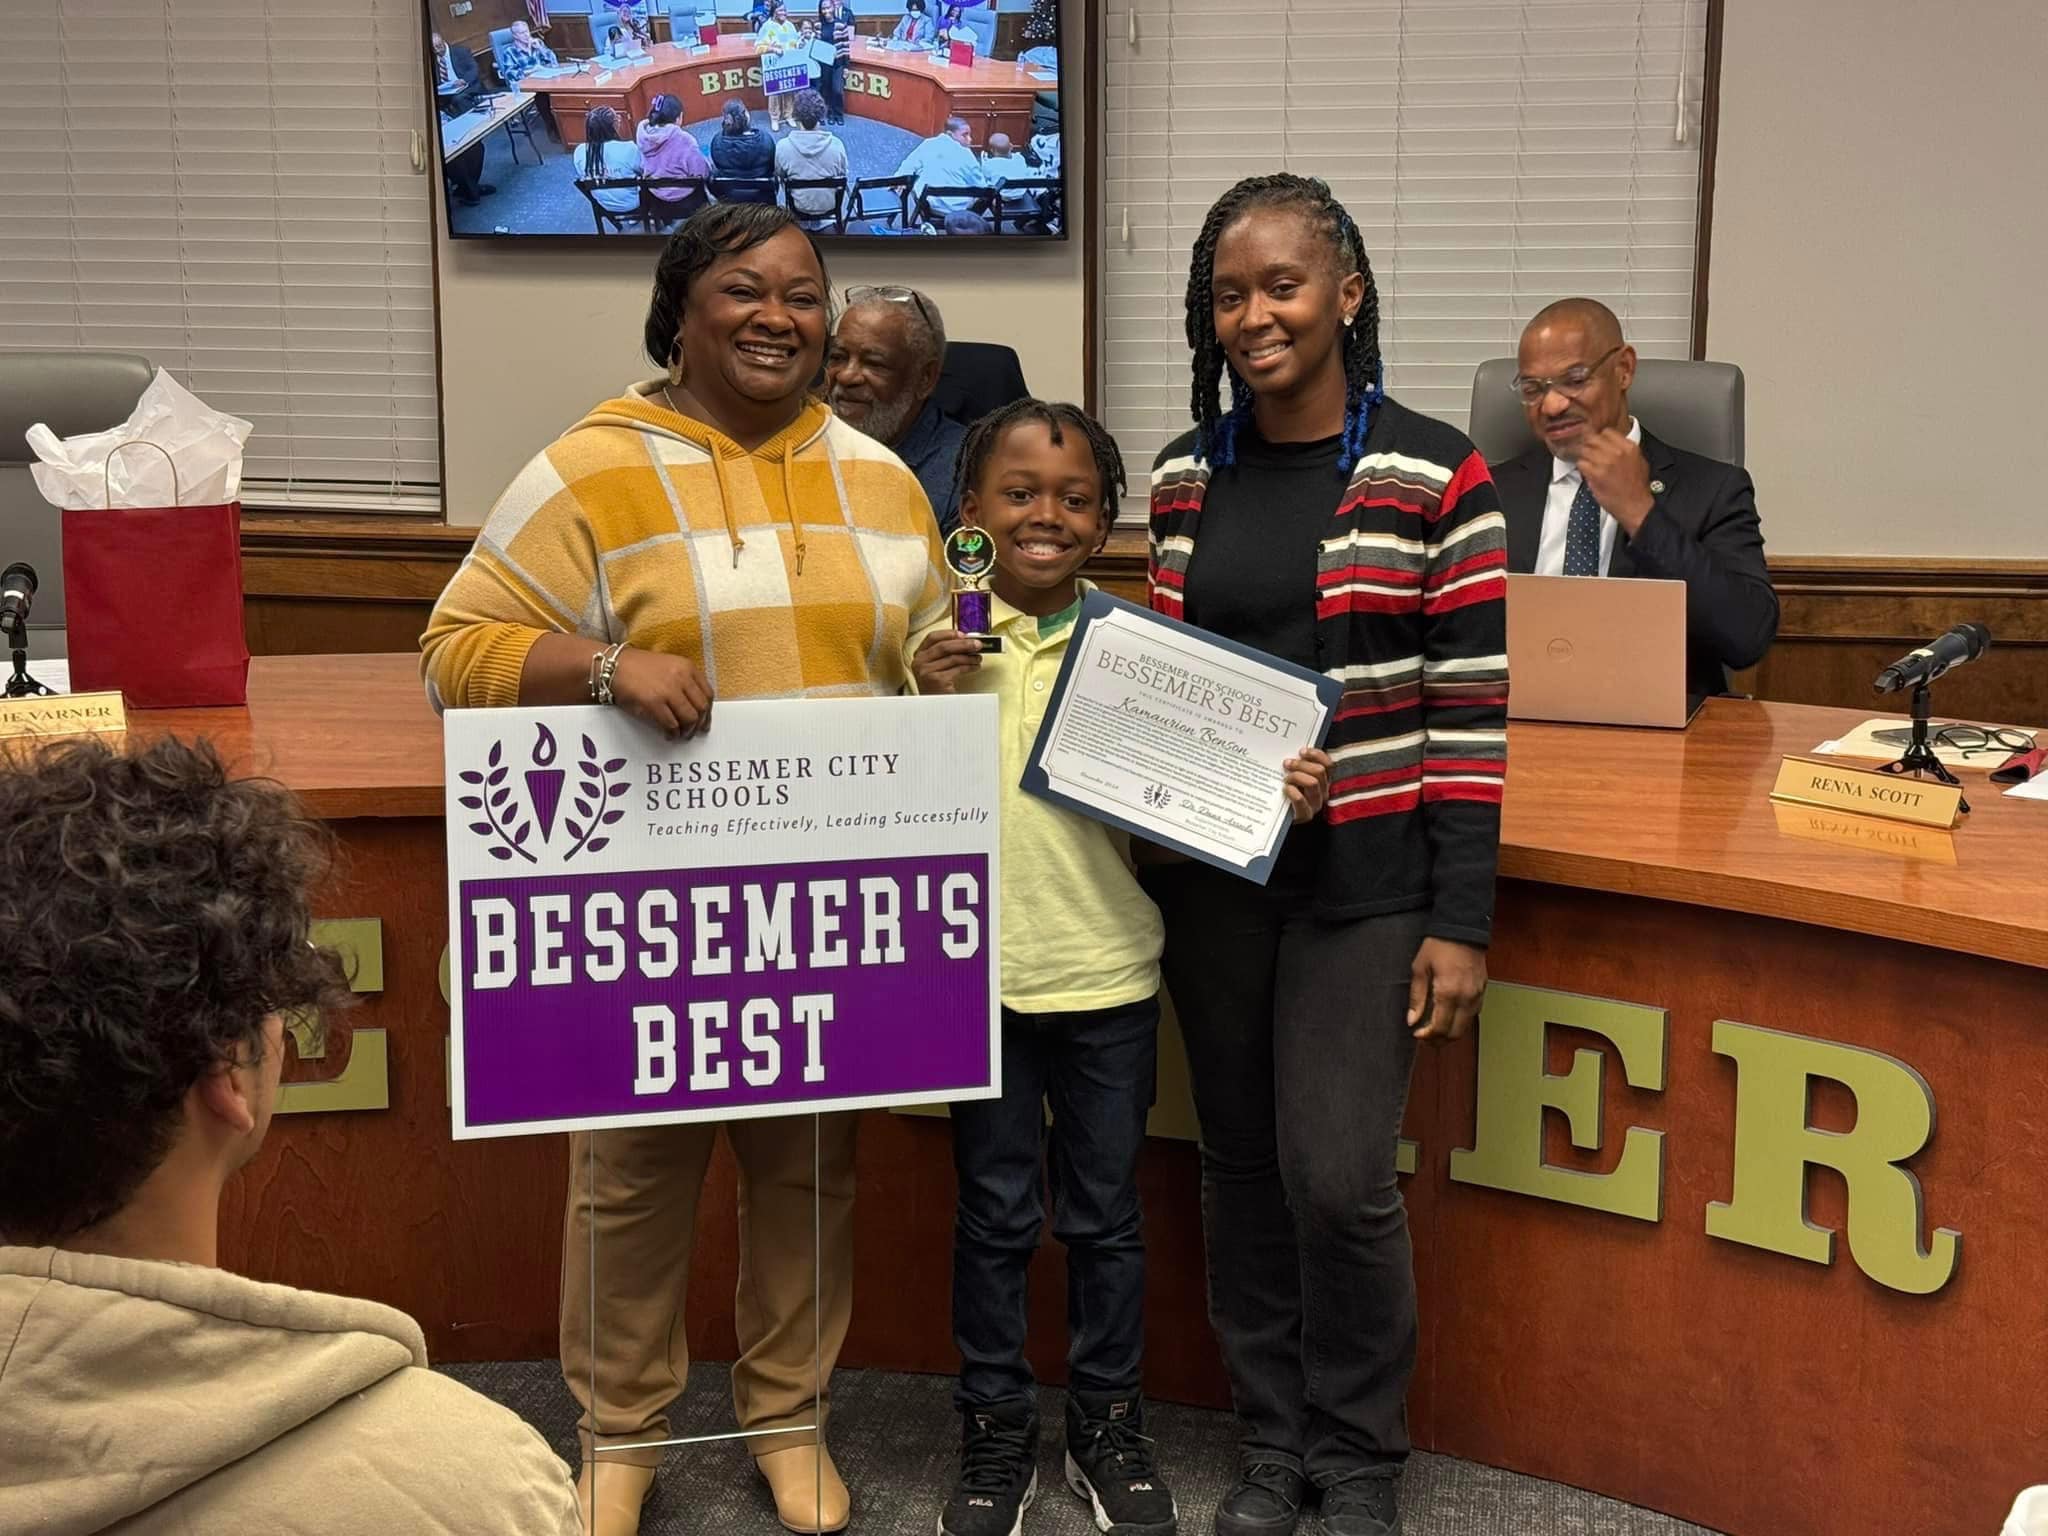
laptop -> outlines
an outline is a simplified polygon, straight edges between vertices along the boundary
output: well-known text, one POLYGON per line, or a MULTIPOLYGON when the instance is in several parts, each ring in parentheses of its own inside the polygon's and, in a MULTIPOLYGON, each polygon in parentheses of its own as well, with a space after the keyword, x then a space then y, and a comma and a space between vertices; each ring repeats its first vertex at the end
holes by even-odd
POLYGON ((1508 714, 1511 719, 1683 729, 1698 710, 1705 696, 1686 693, 1686 593, 1682 581, 1512 574, 1507 577, 1507 647, 1510 681, 1508 714))

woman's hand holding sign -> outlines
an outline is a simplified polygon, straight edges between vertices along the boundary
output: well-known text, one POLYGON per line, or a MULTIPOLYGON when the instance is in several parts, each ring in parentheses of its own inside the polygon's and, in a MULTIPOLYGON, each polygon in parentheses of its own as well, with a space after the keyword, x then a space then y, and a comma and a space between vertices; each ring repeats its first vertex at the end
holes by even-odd
POLYGON ((686 658, 628 646, 619 653, 611 684, 614 702, 634 716, 672 735, 688 737, 709 728, 713 699, 712 686, 693 662, 686 658))
MULTIPOLYGON (((628 645, 618 646, 610 677, 611 702, 633 716, 674 737, 689 737, 708 728, 714 692, 707 678, 689 658, 628 645)), ((596 702, 601 664, 612 648, 580 635, 541 633, 529 648, 521 675, 520 702, 526 706, 577 705, 596 702)))

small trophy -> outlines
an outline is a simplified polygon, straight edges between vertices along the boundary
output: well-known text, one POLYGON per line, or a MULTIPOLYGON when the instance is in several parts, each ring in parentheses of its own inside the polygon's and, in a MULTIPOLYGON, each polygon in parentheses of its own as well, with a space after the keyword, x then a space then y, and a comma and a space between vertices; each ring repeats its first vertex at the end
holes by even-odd
POLYGON ((983 653, 997 653, 1003 649, 1002 638, 993 632, 992 593, 983 585, 994 566, 994 540, 980 528, 961 523, 946 538, 943 549, 944 561, 958 582, 952 593, 953 627, 961 634, 976 638, 983 653))

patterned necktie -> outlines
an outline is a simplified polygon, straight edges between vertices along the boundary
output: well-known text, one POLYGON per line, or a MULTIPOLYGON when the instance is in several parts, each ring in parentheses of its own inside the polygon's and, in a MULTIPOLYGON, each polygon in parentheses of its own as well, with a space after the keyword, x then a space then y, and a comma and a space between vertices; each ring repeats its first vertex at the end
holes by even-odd
POLYGON ((1569 510, 1562 574, 1569 576, 1596 576, 1600 574, 1601 508, 1582 478, 1569 510))

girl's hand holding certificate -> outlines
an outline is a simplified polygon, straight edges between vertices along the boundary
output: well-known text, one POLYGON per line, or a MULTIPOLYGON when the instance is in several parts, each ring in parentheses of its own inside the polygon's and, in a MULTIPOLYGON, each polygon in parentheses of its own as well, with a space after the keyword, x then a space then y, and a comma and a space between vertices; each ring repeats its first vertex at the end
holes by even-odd
POLYGON ((1321 748, 1310 747, 1304 749, 1300 756, 1288 759, 1283 766, 1285 770, 1284 790, 1292 811, 1294 823, 1298 825, 1314 819, 1325 805, 1331 760, 1321 748))

